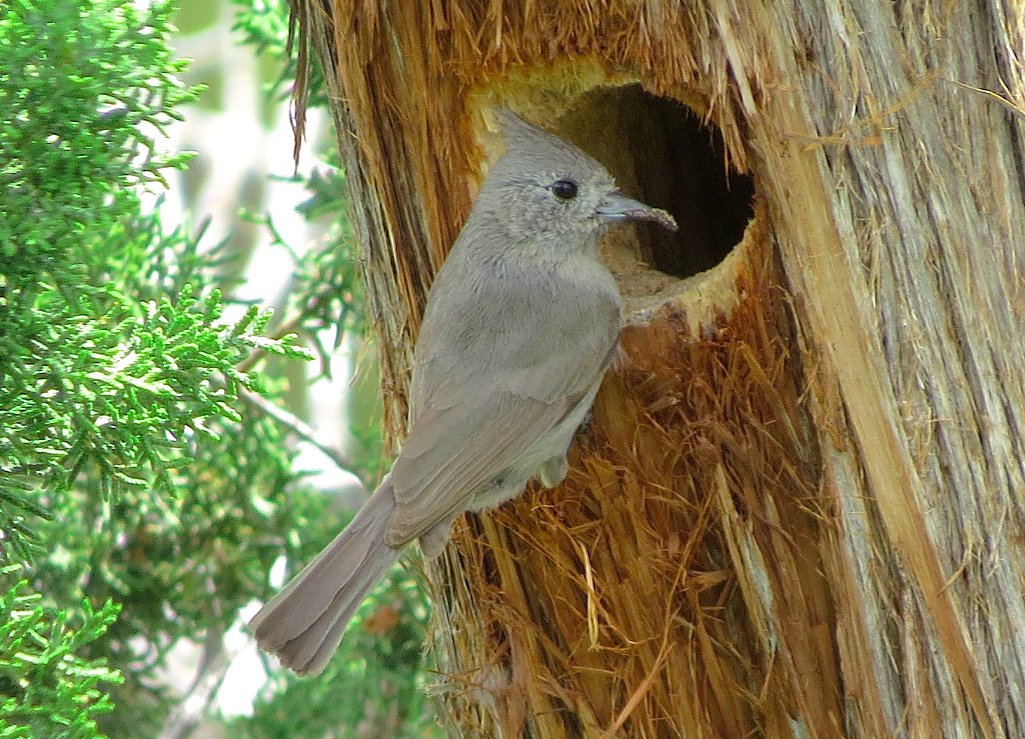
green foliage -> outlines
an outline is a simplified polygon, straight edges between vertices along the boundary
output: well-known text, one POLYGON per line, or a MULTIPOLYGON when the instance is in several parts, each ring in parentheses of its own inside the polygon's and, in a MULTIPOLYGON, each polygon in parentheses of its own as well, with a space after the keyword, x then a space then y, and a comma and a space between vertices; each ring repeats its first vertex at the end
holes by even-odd
MULTIPOLYGON (((0 563, 32 561, 21 582, 12 582, 21 565, 7 566, 0 603, 0 737, 155 737, 176 699, 165 691, 159 674, 173 645, 187 639, 215 651, 242 606, 270 595, 267 573, 282 555, 295 567, 309 560, 338 530, 340 516, 325 495, 308 491, 294 470, 291 432, 245 399, 253 389, 276 401, 289 390, 280 369, 288 362, 313 356, 294 337, 301 333, 319 355, 324 373, 344 334, 364 332, 361 290, 346 210, 343 172, 326 164, 307 182, 312 197, 301 208, 308 218, 332 217, 331 232, 318 248, 295 258, 294 290, 278 327, 266 312, 225 299, 226 248, 199 248, 204 229, 169 228, 140 205, 141 193, 162 187, 162 169, 183 166, 188 157, 161 151, 162 130, 195 93, 177 80, 184 64, 173 60, 168 45, 170 4, 125 0, 10 0, 0 4, 0 430, 0 563)), ((232 723, 233 736, 321 737, 343 726, 371 728, 374 736, 437 736, 426 700, 421 655, 428 604, 410 573, 398 567, 377 590, 323 677, 300 681, 275 669, 272 687, 252 718, 232 723)), ((237 25, 252 44, 285 61, 288 30, 284 1, 244 6, 237 25)), ((357 429, 368 450, 357 471, 369 481, 379 472, 380 429, 357 429)), ((272 94, 281 95, 295 69, 291 61, 272 94)), ((316 70, 311 103, 325 102, 316 70)))
POLYGON ((177 116, 174 108, 193 95, 176 80, 183 63, 172 61, 167 45, 169 4, 161 1, 145 9, 119 0, 7 0, 0 9, 0 42, 4 48, 0 75, 0 202, 7 217, 0 221, 0 250, 6 291, 28 291, 32 298, 41 275, 50 271, 60 281, 67 252, 79 248, 82 240, 94 238, 137 210, 133 187, 161 180, 161 168, 181 166, 185 157, 160 153, 154 135, 177 116))
POLYGON ((221 321, 224 304, 217 289, 198 283, 196 243, 177 231, 165 237, 157 217, 141 215, 136 187, 159 179, 159 168, 181 165, 182 158, 157 154, 154 140, 141 132, 175 118, 174 106, 189 98, 174 76, 182 63, 172 62, 166 45, 168 6, 159 2, 144 12, 131 3, 54 0, 40 4, 18 2, 7 5, 0 22, 0 144, 4 149, 0 259, 0 406, 6 410, 0 432, 0 489, 7 504, 0 520, 7 545, 0 557, 29 552, 25 514, 44 512, 24 494, 33 483, 59 495, 86 469, 96 476, 100 496, 151 485, 170 492, 169 466, 182 463, 190 434, 210 434, 208 419, 239 419, 232 405, 247 378, 233 369, 254 347, 295 357, 306 354, 287 337, 275 342, 259 337, 270 316, 252 309, 238 321, 221 321))
MULTIPOLYGON (((234 29, 242 33, 245 44, 253 47, 257 54, 265 54, 284 63, 281 74, 271 86, 269 93, 277 98, 284 98, 291 94, 292 84, 296 78, 297 58, 292 49, 294 37, 290 39, 289 0, 232 0, 238 7, 234 29)), ((322 70, 314 57, 309 83, 311 107, 327 107, 322 70)))
POLYGON ((329 162, 314 170, 304 183, 311 196, 296 208, 308 221, 326 220, 329 225, 328 233, 319 247, 299 256, 269 219, 259 219, 271 232, 274 244, 289 250, 295 261, 296 290, 290 296, 288 314, 295 316, 295 321, 309 329, 322 363, 323 372, 328 373, 327 358, 337 348, 345 335, 365 336, 367 329, 363 308, 364 298, 351 226, 345 215, 347 211, 347 194, 344 174, 335 162, 329 162), (321 339, 322 329, 334 328, 334 343, 326 346, 321 339))
POLYGON ((166 232, 156 215, 140 208, 140 189, 160 184, 162 168, 181 166, 185 157, 159 153, 158 135, 191 93, 176 78, 183 64, 171 60, 167 3, 140 6, 128 0, 16 0, 0 8, 0 376, 0 560, 35 559, 27 581, 37 596, 20 584, 4 602, 0 659, 1 736, 155 736, 170 704, 153 677, 174 642, 222 633, 241 605, 267 592, 266 573, 281 547, 281 534, 297 525, 285 488, 297 481, 284 430, 257 411, 238 409, 241 388, 267 384, 236 369, 253 352, 295 359, 311 356, 288 335, 273 340, 262 336, 271 315, 252 307, 230 321, 216 279, 220 251, 198 249, 198 238, 179 228, 166 232), (76 633, 64 629, 72 620, 84 624, 76 633), (118 681, 104 664, 122 669, 118 681), (126 608, 117 621, 114 600, 126 608))
POLYGON ((98 611, 94 611, 87 600, 83 604, 80 624, 73 629, 65 614, 42 606, 40 595, 29 592, 24 580, 9 584, 21 566, 13 565, 0 570, 0 583, 10 588, 0 595, 0 736, 4 739, 92 739, 99 736, 95 717, 114 709, 102 688, 121 682, 120 674, 108 668, 105 659, 85 659, 75 654, 102 635, 117 618, 120 607, 108 600, 98 611))
MULTIPOLYGON (((287 52, 289 33, 289 11, 288 0, 232 0, 237 7, 234 29, 243 33, 243 43, 253 48, 255 54, 267 54, 280 59, 287 59, 287 52)), ((294 66, 291 73, 284 77, 285 81, 294 78, 294 66)))
POLYGON ((246 409, 238 422, 223 420, 212 426, 213 435, 194 435, 190 440, 188 461, 168 472, 176 491, 172 497, 148 486, 127 488, 107 502, 99 489, 98 476, 90 471, 55 504, 54 518, 39 527, 41 538, 58 544, 34 568, 32 584, 69 613, 84 599, 95 603, 110 598, 124 605, 122 616, 92 647, 92 653, 106 655, 114 665, 124 666, 125 683, 110 692, 119 709, 100 723, 111 737, 155 736, 174 700, 158 687, 169 649, 183 637, 201 643, 207 638, 219 639, 241 606, 268 593, 267 572, 288 542, 299 541, 303 553, 308 555, 304 525, 312 518, 323 519, 323 496, 287 494, 286 489, 298 482, 286 444, 286 431, 258 411, 246 409))

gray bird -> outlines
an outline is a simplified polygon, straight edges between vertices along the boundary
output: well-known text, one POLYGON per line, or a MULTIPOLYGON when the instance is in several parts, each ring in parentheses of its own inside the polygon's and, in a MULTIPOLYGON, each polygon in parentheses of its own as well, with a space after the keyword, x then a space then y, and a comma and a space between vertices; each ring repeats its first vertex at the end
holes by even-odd
POLYGON ((502 114, 506 150, 489 171, 465 225, 432 286, 414 354, 407 439, 392 469, 349 525, 249 622, 259 645, 298 674, 319 673, 334 653, 352 616, 376 582, 389 570, 407 544, 418 538, 424 557, 433 558, 443 550, 453 521, 464 512, 492 508, 520 494, 534 474, 549 489, 565 479, 568 447, 590 408, 615 351, 620 325, 620 297, 615 280, 597 256, 597 242, 609 224, 631 219, 649 220, 676 231, 672 216, 620 194, 606 169, 578 148, 507 113, 502 114))

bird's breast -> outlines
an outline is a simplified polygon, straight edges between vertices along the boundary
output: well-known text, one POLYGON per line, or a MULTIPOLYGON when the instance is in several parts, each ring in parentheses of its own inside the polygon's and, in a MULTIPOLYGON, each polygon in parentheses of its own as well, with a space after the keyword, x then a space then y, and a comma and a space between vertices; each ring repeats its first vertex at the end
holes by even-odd
POLYGON ((552 366, 553 357, 564 360, 556 363, 583 380, 601 373, 606 357, 617 340, 620 324, 620 297, 613 278, 604 265, 593 259, 521 262, 510 258, 496 258, 442 272, 432 291, 415 354, 412 400, 415 407, 433 397, 437 388, 455 383, 487 381, 489 377, 527 376, 552 366))

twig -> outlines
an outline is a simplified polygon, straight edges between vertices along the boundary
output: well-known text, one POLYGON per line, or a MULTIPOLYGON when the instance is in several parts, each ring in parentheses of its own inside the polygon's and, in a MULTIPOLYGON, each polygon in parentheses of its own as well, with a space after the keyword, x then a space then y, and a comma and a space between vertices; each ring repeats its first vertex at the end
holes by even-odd
POLYGON ((353 460, 340 450, 316 438, 317 431, 290 412, 278 406, 266 399, 243 388, 239 388, 239 394, 242 399, 273 418, 303 439, 314 446, 330 458, 338 468, 362 479, 354 470, 356 466, 353 460))
POLYGON ((209 626, 204 644, 204 656, 203 663, 186 695, 169 714, 160 731, 157 739, 187 739, 201 722, 207 713, 208 709, 223 681, 231 663, 237 654, 236 650, 230 650, 224 645, 223 629, 217 624, 209 626))
MULTIPOLYGON (((302 329, 303 316, 297 316, 278 326, 271 339, 281 339, 290 334, 298 334, 302 329)), ((267 351, 261 347, 253 350, 250 354, 237 365, 236 369, 241 372, 246 372, 253 368, 263 357, 267 355, 267 351)))

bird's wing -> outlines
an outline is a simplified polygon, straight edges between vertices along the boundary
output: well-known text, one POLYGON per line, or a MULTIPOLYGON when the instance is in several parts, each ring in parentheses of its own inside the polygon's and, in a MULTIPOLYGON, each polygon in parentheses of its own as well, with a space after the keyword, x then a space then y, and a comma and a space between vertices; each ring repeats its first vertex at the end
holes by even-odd
MULTIPOLYGON (((601 381, 612 350, 605 357, 598 353, 579 355, 569 352, 546 358, 541 365, 497 371, 482 397, 467 397, 465 386, 458 377, 436 386, 426 406, 420 411, 391 473, 398 507, 387 532, 393 543, 410 541, 471 507, 472 497, 520 459, 532 446, 558 426, 601 381)), ((478 377, 475 387, 482 386, 478 377)))

